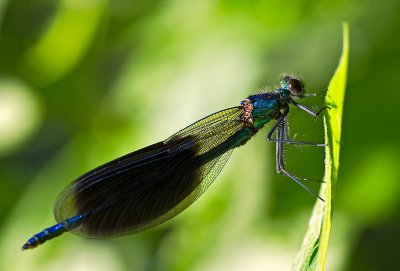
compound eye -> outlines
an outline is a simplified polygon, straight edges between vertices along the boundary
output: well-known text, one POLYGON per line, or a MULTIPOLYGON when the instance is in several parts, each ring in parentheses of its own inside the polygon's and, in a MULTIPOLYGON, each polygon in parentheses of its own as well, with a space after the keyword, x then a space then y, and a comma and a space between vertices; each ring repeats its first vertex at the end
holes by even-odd
POLYGON ((297 96, 303 93, 303 85, 301 81, 297 79, 292 78, 288 80, 288 88, 291 94, 292 95, 297 96))

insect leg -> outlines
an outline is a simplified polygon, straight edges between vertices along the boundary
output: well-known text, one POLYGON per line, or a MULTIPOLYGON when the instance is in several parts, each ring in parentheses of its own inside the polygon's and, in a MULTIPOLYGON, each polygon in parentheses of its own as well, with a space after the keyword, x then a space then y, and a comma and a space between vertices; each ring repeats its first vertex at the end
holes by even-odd
POLYGON ((311 109, 304 105, 298 103, 292 100, 291 103, 295 106, 309 114, 315 117, 316 117, 324 110, 329 108, 328 106, 324 106, 318 111, 317 112, 311 109))
POLYGON ((298 141, 294 141, 289 139, 287 132, 287 124, 284 125, 286 130, 286 135, 280 139, 274 139, 273 140, 272 135, 276 129, 280 126, 282 122, 287 122, 286 117, 288 115, 289 111, 289 107, 287 106, 284 111, 278 118, 277 120, 267 135, 267 140, 273 142, 282 142, 288 144, 305 145, 323 147, 327 145, 322 143, 317 143, 298 141))
POLYGON ((302 183, 300 179, 287 171, 286 172, 284 163, 283 154, 283 143, 284 143, 283 139, 285 136, 285 126, 287 125, 286 121, 287 122, 286 118, 284 118, 282 124, 277 126, 276 139, 276 169, 279 174, 286 176, 290 178, 298 184, 304 189, 322 201, 324 201, 320 196, 304 184, 302 183))

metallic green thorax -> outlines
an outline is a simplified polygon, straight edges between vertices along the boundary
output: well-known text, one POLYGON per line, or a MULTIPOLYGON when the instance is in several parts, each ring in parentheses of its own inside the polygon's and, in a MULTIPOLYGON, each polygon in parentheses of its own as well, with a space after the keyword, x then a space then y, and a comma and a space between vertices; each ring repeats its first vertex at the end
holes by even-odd
POLYGON ((257 130, 261 129, 264 125, 277 116, 281 108, 280 96, 278 92, 272 93, 267 93, 255 95, 250 96, 249 98, 253 103, 254 109, 253 107, 252 116, 254 124, 254 128, 257 130))

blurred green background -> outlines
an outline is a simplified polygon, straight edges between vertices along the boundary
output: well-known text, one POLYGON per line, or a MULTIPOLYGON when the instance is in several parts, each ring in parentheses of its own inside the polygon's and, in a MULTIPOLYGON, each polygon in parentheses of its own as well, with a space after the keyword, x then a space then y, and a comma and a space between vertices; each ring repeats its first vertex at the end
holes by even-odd
MULTIPOLYGON (((349 21, 351 35, 349 76, 345 102, 339 187, 327 264, 329 270, 398 270, 398 244, 400 240, 400 130, 398 124, 398 103, 400 93, 396 77, 399 73, 400 53, 399 46, 400 2, 395 0, 379 1, 213 1, 155 0, 151 1, 63 0, 0 0, 0 270, 290 270, 302 242, 315 199, 288 179, 275 174, 274 144, 266 142, 267 127, 245 146, 236 150, 220 175, 206 193, 181 215, 154 229, 134 235, 106 240, 87 240, 68 233, 32 251, 20 252, 21 245, 33 234, 54 223, 52 206, 58 193, 74 178, 102 163, 165 138, 204 116, 221 109, 237 105, 244 98, 259 91, 264 86, 275 86, 281 73, 301 74, 309 91, 325 91, 339 59, 341 47, 341 22, 349 21)), ((290 147, 286 152, 287 168, 298 175, 315 179, 322 179, 324 155, 322 149, 290 147)), ((294 108, 289 117, 292 138, 323 142, 322 118, 315 119, 294 108)), ((321 95, 304 100, 305 105, 320 107, 324 99, 321 95)))

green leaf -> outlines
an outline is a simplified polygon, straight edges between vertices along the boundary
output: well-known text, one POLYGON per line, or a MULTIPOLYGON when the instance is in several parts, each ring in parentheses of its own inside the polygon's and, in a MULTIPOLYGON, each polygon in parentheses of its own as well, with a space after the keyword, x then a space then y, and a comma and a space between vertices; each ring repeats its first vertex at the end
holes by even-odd
POLYGON ((349 48, 349 28, 347 23, 343 23, 343 43, 342 54, 337 68, 330 82, 325 100, 325 103, 329 108, 324 119, 326 151, 324 183, 321 188, 320 194, 325 200, 325 202, 318 200, 315 205, 310 220, 308 230, 305 236, 302 247, 298 255, 294 266, 294 270, 324 270, 328 248, 333 210, 333 206, 338 179, 339 158, 340 150, 341 132, 343 105, 347 75, 349 48))

